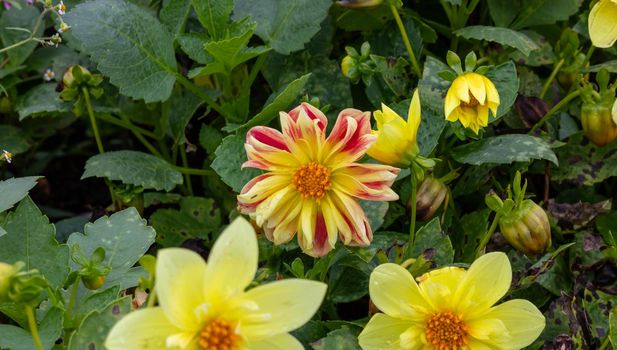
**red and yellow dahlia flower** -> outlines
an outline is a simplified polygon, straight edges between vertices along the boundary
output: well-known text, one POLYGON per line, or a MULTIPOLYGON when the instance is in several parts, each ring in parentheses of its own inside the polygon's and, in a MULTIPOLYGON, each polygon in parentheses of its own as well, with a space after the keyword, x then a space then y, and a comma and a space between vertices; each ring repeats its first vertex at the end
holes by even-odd
POLYGON ((267 171, 246 184, 237 199, 241 212, 249 215, 265 232, 267 237, 277 245, 290 241, 297 232, 299 245, 305 253, 317 257, 327 254, 334 247, 339 235, 344 244, 369 245, 372 239, 372 231, 366 215, 356 199, 386 201, 398 200, 398 195, 390 188, 400 169, 385 165, 356 163, 376 140, 376 136, 371 134, 370 113, 348 108, 341 112, 330 134, 326 137, 327 117, 319 110, 305 102, 288 113, 280 112, 281 131, 262 126, 254 127, 247 133, 245 147, 249 160, 242 165, 267 171))

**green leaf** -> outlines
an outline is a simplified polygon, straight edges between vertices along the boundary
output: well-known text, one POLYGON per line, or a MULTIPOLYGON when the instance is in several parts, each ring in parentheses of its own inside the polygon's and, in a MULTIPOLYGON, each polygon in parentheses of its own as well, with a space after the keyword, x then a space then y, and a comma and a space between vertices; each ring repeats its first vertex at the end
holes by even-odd
POLYGON ((293 81, 276 93, 271 96, 268 100, 272 102, 262 108, 261 112, 256 115, 248 122, 242 126, 242 127, 247 129, 257 125, 266 125, 277 116, 278 116, 280 111, 285 111, 296 99, 304 90, 306 84, 311 76, 310 72, 293 81))
POLYGON ((0 124, 0 152, 3 150, 8 150, 14 155, 22 153, 26 151, 30 148, 30 143, 25 133, 20 129, 14 126, 10 125, 4 125, 0 124))
POLYGON ((361 350, 357 338, 357 333, 350 330, 348 327, 345 326, 341 328, 328 333, 326 337, 319 340, 313 344, 313 350, 361 350))
POLYGON ((158 209, 150 218, 154 228, 158 233, 156 239, 158 243, 165 247, 178 246, 185 240, 197 238, 207 240, 210 233, 218 229, 221 224, 221 214, 220 210, 215 204, 214 199, 194 197, 183 197, 180 203, 180 210, 168 209, 158 209))
POLYGON ((617 212, 613 211, 606 214, 598 216, 596 219, 596 227, 603 237, 607 245, 617 246, 617 212))
POLYGON ((104 343, 110 330, 118 321, 129 313, 131 309, 131 297, 127 296, 111 304, 101 311, 94 311, 85 318, 71 338, 68 346, 68 350, 101 349, 105 349, 104 343))
POLYGON ((294 51, 301 50, 304 46, 320 29, 320 24, 326 17, 332 2, 328 0, 298 0, 294 1, 278 0, 263 0, 259 1, 249 0, 235 0, 234 19, 241 19, 248 16, 258 24, 255 33, 267 43, 276 51, 282 54, 288 54, 294 51))
POLYGON ((74 312, 74 316, 81 319, 93 311, 101 311, 111 303, 117 300, 120 293, 120 287, 121 286, 117 285, 93 294, 86 293, 84 298, 76 301, 74 312))
POLYGON ((519 15, 511 26, 514 29, 519 29, 527 27, 549 24, 553 24, 557 22, 566 20, 576 13, 579 9, 581 2, 577 0, 562 0, 558 1, 552 0, 514 0, 507 4, 510 6, 516 6, 519 2, 521 11, 519 15), (513 1, 515 5, 511 5, 513 1))
POLYGON ((507 27, 516 17, 519 12, 520 8, 520 0, 488 0, 488 5, 490 14, 494 21, 497 26, 502 27, 507 27))
MULTIPOLYGON (((29 350, 36 349, 33 338, 30 333, 22 328, 10 325, 0 324, 0 349, 19 350, 29 350)), ((54 346, 56 341, 61 335, 63 319, 63 311, 57 308, 53 308, 48 311, 43 319, 38 326, 40 339, 44 349, 49 350, 54 346)))
POLYGON ((213 155, 217 148, 221 143, 223 138, 223 134, 217 129, 207 124, 202 124, 199 135, 199 141, 201 146, 205 149, 208 154, 213 155))
POLYGON ((551 179, 558 182, 562 182, 567 181, 578 186, 584 185, 589 186, 599 183, 609 178, 617 175, 617 142, 613 142, 602 147, 598 147, 591 143, 583 144, 582 137, 582 133, 571 137, 566 145, 557 149, 556 152, 562 163, 568 165, 559 167, 554 166, 551 170, 551 179))
POLYGON ((0 182, 0 213, 1 213, 9 209, 15 204, 22 200, 37 183, 37 180, 41 177, 34 176, 32 177, 12 178, 0 182))
MULTIPOLYGON (((107 277, 104 286, 109 287, 120 284, 123 290, 137 285, 137 279, 126 279, 125 275, 136 268, 132 268, 142 255, 146 253, 154 241, 156 233, 152 227, 147 226, 146 220, 142 219, 135 208, 129 208, 114 214, 109 217, 105 216, 100 218, 93 223, 85 224, 84 233, 73 233, 68 240, 68 245, 78 245, 88 258, 99 247, 104 247, 106 254, 102 265, 112 267, 111 271, 107 277)), ((74 269, 79 267, 73 263, 74 269)))
POLYGON ((170 33, 175 37, 184 32, 184 28, 191 10, 191 0, 170 0, 162 8, 159 15, 161 21, 170 33))
POLYGON ((58 92, 55 91, 56 87, 56 84, 48 83, 39 85, 31 89, 24 95, 19 98, 16 107, 20 120, 30 116, 37 117, 35 116, 63 113, 69 113, 72 107, 72 103, 66 103, 60 100, 58 92))
POLYGON ((617 348, 617 309, 612 309, 609 315, 609 338, 611 345, 615 348, 617 348))
POLYGON ((547 143, 543 140, 539 138, 527 135, 502 135, 504 136, 490 137, 478 141, 454 148, 451 153, 453 158, 458 162, 467 164, 478 165, 489 163, 494 164, 509 164, 515 162, 529 162, 535 159, 542 160, 548 160, 558 166, 558 160, 555 154, 547 143))
POLYGON ((412 256, 415 257, 423 256, 428 261, 432 261, 438 266, 443 266, 453 262, 454 254, 454 250, 451 242, 449 238, 442 230, 439 221, 439 217, 435 217, 424 226, 417 231, 414 243, 412 247, 412 256))
POLYGON ((270 50, 269 48, 263 46, 257 47, 246 47, 253 34, 253 30, 251 29, 242 34, 234 37, 218 41, 210 41, 204 45, 205 50, 216 60, 224 65, 227 72, 231 72, 231 70, 240 64, 264 53, 270 50))
POLYGON ((176 63, 172 37, 164 26, 145 10, 129 2, 121 0, 89 1, 78 5, 64 17, 72 27, 71 33, 82 43, 83 50, 98 64, 98 69, 104 74, 110 77, 110 82, 118 87, 121 93, 136 99, 144 99, 147 103, 167 100, 171 94, 176 77, 176 63))
MULTIPOLYGON (((35 6, 22 6, 21 9, 15 7, 8 11, 3 11, 0 17, 0 40, 5 48, 6 47, 26 39, 31 35, 27 32, 11 29, 7 29, 7 27, 17 27, 32 30, 40 14, 39 9, 35 6)), ((14 67, 18 66, 28 58, 37 46, 37 42, 33 41, 29 43, 12 49, 6 52, 9 59, 9 66, 14 67)), ((41 37, 45 28, 41 24, 34 35, 36 37, 41 37)))
POLYGON ((519 84, 519 80, 517 74, 516 66, 511 60, 498 66, 491 66, 486 74, 486 76, 495 84, 500 96, 500 104, 497 111, 497 119, 493 118, 491 112, 491 122, 504 116, 510 109, 516 100, 518 94, 519 84))
POLYGON ((192 93, 187 92, 184 94, 174 94, 165 106, 164 113, 168 115, 168 132, 172 138, 175 145, 186 143, 185 129, 192 117, 203 102, 201 99, 192 93))
POLYGON ((365 212, 367 216, 370 226, 373 232, 375 232, 383 225, 385 216, 388 212, 389 204, 388 202, 378 201, 371 201, 361 200, 360 204, 362 208, 365 212))
POLYGON ((245 139, 244 135, 232 135, 223 139, 222 143, 218 147, 215 152, 216 157, 211 166, 226 184, 230 186, 235 192, 239 193, 244 185, 253 178, 261 173, 258 169, 247 168, 241 170, 241 166, 247 159, 246 152, 244 148, 245 139))
POLYGON ((600 64, 594 65, 587 68, 583 69, 583 72, 598 72, 603 69, 605 69, 611 73, 617 73, 617 60, 610 60, 612 61, 607 61, 600 64))
POLYGON ((212 62, 213 58, 205 51, 204 46, 210 39, 203 33, 190 33, 188 34, 179 35, 178 40, 182 49, 190 58, 200 64, 208 64, 212 62))
MULTIPOLYGON (((444 115, 444 97, 450 83, 438 76, 439 72, 450 69, 447 65, 432 57, 427 57, 424 67, 422 78, 418 84, 422 110, 421 121, 420 127, 418 133, 418 142, 422 156, 429 156, 435 148, 446 125, 446 121, 444 115)), ((400 105, 401 116, 406 115, 409 105, 407 101, 404 108, 400 105)))
POLYGON ((200 22, 207 30, 211 37, 215 40, 221 39, 225 36, 225 32, 228 27, 229 18, 233 10, 234 4, 234 0, 192 0, 193 6, 200 22))
POLYGON ((487 26, 481 26, 469 26, 455 31, 454 34, 469 39, 483 40, 498 43, 502 45, 509 46, 517 49, 527 56, 533 51, 539 49, 539 46, 525 34, 507 28, 503 28, 487 26))
POLYGON ((147 189, 163 190, 170 191, 177 185, 182 184, 183 180, 181 173, 174 169, 172 165, 161 159, 152 155, 142 152, 125 150, 105 153, 93 156, 86 162, 85 169, 82 179, 93 177, 106 178, 119 181, 125 184, 140 186, 147 189))
POLYGON ((0 238, 0 254, 3 262, 11 264, 21 260, 26 263, 25 270, 38 269, 55 288, 63 284, 69 272, 69 250, 67 246, 58 244, 55 238, 55 228, 28 196, 20 202, 15 212, 8 215, 6 224, 4 228, 8 233, 0 238))
POLYGON ((515 62, 520 66, 521 65, 536 67, 553 64, 555 61, 555 55, 553 51, 553 48, 548 40, 543 36, 534 31, 528 30, 520 31, 532 40, 538 47, 538 49, 534 50, 527 57, 518 51, 516 51, 510 54, 509 58, 515 62))
POLYGON ((491 211, 488 209, 483 209, 464 215, 460 220, 460 230, 453 237, 453 243, 456 248, 457 256, 463 262, 471 263, 475 257, 475 251, 482 237, 488 230, 489 219, 491 211))

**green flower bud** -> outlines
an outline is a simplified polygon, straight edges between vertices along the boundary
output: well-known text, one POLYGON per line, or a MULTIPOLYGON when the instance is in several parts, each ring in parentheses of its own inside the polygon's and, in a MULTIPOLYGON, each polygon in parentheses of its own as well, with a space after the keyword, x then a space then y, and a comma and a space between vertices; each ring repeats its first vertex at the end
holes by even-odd
POLYGON ((83 277, 82 280, 83 285, 88 289, 92 290, 96 290, 100 288, 105 282, 106 277, 104 275, 101 275, 97 276, 91 276, 83 277))
MULTIPOLYGON (((416 203, 417 204, 416 211, 416 216, 418 220, 426 220, 432 217, 439 208, 444 202, 448 194, 448 190, 445 184, 441 181, 431 176, 425 178, 418 188, 416 203)), ((412 203, 407 203, 409 207, 412 203)))
POLYGON ((37 301, 41 293, 48 286, 46 279, 42 276, 38 270, 21 271, 25 265, 22 261, 11 265, 4 263, 0 263, 0 303, 5 303, 10 302, 14 303, 31 304, 37 301))
POLYGON ((589 103, 585 103, 582 108, 581 115, 582 126, 586 137, 597 146, 601 147, 611 142, 617 138, 617 125, 613 119, 617 119, 612 110, 610 109, 614 109, 611 103, 603 101, 597 104, 589 103))
POLYGON ((542 253, 551 246, 551 232, 548 217, 545 211, 538 205, 530 199, 526 199, 499 219, 499 225, 501 233, 512 246, 519 251, 526 254, 537 254, 542 253))
POLYGON ((14 273, 14 269, 13 265, 8 264, 0 262, 0 303, 8 302, 8 296, 10 285, 10 279, 14 273))
POLYGON ((65 88, 74 88, 83 83, 89 81, 90 77, 92 76, 88 69, 84 67, 78 65, 74 65, 69 67, 65 73, 63 77, 63 84, 65 88))

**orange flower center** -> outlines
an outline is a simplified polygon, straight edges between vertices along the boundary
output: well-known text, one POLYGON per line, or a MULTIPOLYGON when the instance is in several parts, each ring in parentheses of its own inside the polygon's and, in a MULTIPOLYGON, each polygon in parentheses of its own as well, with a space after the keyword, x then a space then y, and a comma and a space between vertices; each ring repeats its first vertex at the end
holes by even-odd
POLYGON ((481 105, 479 101, 475 98, 471 92, 472 91, 469 91, 470 99, 470 101, 468 102, 461 101, 461 105, 462 107, 466 107, 473 108, 479 105, 481 105))
POLYGON ((241 339, 229 322, 222 320, 213 320, 205 325, 205 327, 200 331, 198 343, 201 350, 235 350, 239 349, 241 339))
POLYGON ((426 337, 429 343, 433 345, 436 350, 456 350, 466 345, 467 345, 467 326, 458 316, 451 312, 442 312, 432 315, 428 320, 426 326, 426 337))
POLYGON ((317 162, 311 162, 300 167, 296 170, 293 176, 293 183, 303 197, 310 197, 318 199, 321 199, 331 187, 330 177, 331 171, 317 162))

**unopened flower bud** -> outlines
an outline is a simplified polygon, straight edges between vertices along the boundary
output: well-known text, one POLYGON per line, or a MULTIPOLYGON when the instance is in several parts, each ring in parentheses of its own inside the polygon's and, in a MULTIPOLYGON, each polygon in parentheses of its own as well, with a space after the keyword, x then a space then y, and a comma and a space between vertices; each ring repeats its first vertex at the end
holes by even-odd
POLYGON ((18 262, 12 265, 4 263, 0 263, 0 303, 20 303, 27 304, 35 302, 39 297, 43 289, 47 288, 47 282, 38 270, 21 271, 25 265, 23 262, 18 262))
POLYGON ((530 128, 540 121, 549 111, 549 107, 547 103, 543 100, 539 98, 535 97, 528 97, 523 95, 519 95, 516 100, 515 105, 515 109, 520 119, 525 126, 525 127, 530 128))
POLYGON ((82 282, 84 286, 88 289, 92 290, 96 290, 100 288, 104 283, 106 278, 103 274, 98 276, 90 276, 82 278, 82 282))
POLYGON ((91 75, 88 69, 79 65, 74 65, 69 67, 65 73, 63 77, 63 84, 65 88, 72 88, 76 85, 80 84, 86 81, 91 75))
POLYGON ((423 182, 421 183, 417 192, 417 201, 416 199, 417 207, 416 216, 418 220, 426 220, 432 217, 443 203, 447 196, 448 190, 445 184, 441 181, 431 176, 425 178, 423 182))
POLYGON ((341 62, 341 70, 344 76, 348 78, 353 79, 352 75, 350 74, 353 63, 353 58, 348 55, 346 56, 345 56, 341 62))
POLYGON ((7 302, 8 300, 8 295, 10 284, 10 280, 13 274, 14 270, 14 266, 4 263, 0 262, 0 303, 7 302))
POLYGON ((585 136, 596 145, 601 147, 611 142, 617 138, 617 125, 615 119, 617 119, 617 102, 613 105, 606 102, 601 102, 597 104, 589 103, 584 104, 581 111, 581 120, 585 136))
POLYGON ((512 246, 524 254, 537 254, 542 253, 551 246, 551 231, 548 217, 545 211, 538 205, 530 199, 526 199, 511 211, 499 219, 499 225, 501 233, 512 246))

